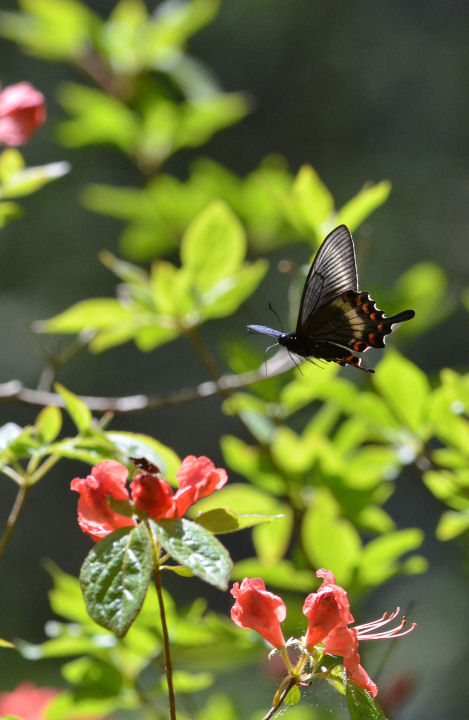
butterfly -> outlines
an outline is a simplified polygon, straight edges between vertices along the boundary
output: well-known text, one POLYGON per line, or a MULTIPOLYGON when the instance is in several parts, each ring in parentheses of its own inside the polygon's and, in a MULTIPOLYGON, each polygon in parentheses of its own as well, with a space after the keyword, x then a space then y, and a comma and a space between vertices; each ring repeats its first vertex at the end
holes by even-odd
POLYGON ((350 365, 368 373, 373 373, 353 351, 361 353, 371 348, 384 348, 385 336, 391 333, 395 324, 412 319, 415 314, 413 310, 406 310, 387 318, 367 292, 359 292, 358 279, 353 238, 345 224, 335 229, 326 237, 316 255, 305 282, 300 305, 296 330, 290 334, 260 325, 247 325, 248 331, 273 337, 291 353, 304 358, 312 358, 335 362, 342 366, 350 365))

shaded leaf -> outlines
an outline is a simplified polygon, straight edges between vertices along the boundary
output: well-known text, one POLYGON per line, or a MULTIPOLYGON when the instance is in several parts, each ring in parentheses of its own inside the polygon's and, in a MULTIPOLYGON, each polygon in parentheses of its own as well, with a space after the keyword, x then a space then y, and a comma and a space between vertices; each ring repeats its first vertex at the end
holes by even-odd
POLYGON ((232 567, 230 556, 222 544, 208 531, 196 523, 184 518, 179 519, 168 519, 151 522, 154 533, 163 548, 179 563, 188 568, 199 578, 221 590, 226 590, 232 567))
POLYGON ((80 582, 88 612, 95 622, 114 632, 118 637, 123 637, 136 617, 144 601, 150 580, 152 568, 150 543, 145 526, 141 523, 135 527, 118 529, 95 545, 83 563, 80 574, 80 582))
POLYGON ((352 682, 348 682, 346 688, 347 707, 350 715, 350 720, 386 720, 386 717, 372 697, 367 691, 352 682))

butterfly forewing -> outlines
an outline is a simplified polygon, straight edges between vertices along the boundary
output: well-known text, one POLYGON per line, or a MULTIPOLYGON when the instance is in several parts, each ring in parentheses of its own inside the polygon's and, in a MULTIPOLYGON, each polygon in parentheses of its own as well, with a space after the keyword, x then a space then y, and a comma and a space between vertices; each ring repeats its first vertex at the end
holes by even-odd
POLYGON ((301 301, 296 332, 311 335, 309 324, 313 317, 318 311, 347 290, 358 291, 358 282, 353 239, 347 227, 342 224, 328 235, 319 249, 306 280, 301 301))

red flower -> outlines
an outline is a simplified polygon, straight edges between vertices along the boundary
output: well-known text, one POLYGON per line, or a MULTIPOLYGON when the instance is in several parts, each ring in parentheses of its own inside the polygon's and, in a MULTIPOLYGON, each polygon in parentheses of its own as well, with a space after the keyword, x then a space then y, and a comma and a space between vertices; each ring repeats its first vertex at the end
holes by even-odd
POLYGON ((119 514, 112 509, 108 502, 108 496, 117 500, 129 501, 129 495, 125 484, 128 473, 127 468, 119 462, 109 460, 100 462, 92 468, 91 474, 85 478, 75 478, 71 483, 71 489, 80 493, 78 504, 78 521, 82 530, 90 536, 93 540, 98 541, 105 537, 117 528, 135 525, 135 520, 119 514))
POLYGON ((52 699, 59 694, 59 690, 48 687, 38 687, 31 683, 26 682, 17 686, 14 691, 8 692, 0 693, 0 716, 11 715, 26 720, 44 720, 46 716, 45 712, 52 699))
POLYGON ((212 461, 206 457, 187 456, 176 473, 180 489, 175 493, 166 481, 156 475, 146 473, 138 475, 130 485, 132 497, 137 506, 151 517, 155 519, 177 517, 183 517, 189 507, 200 498, 211 494, 214 490, 219 489, 227 482, 228 476, 224 469, 215 467, 212 461))
POLYGON ((319 593, 324 592, 329 590, 333 593, 338 605, 340 620, 341 625, 347 625, 355 620, 350 612, 350 608, 347 593, 342 587, 336 584, 334 575, 331 571, 323 569, 316 570, 316 577, 323 577, 323 583, 319 589, 319 593))
POLYGON ((5 692, 0 694, 0 716, 13 715, 24 720, 44 720, 44 712, 45 708, 54 697, 58 694, 58 690, 47 687, 37 687, 31 683, 25 683, 18 685, 12 692, 5 692))
POLYGON ((304 640, 304 644, 306 648, 310 649, 323 640, 330 631, 337 625, 340 620, 340 609, 334 592, 331 588, 323 587, 316 593, 311 593, 305 600, 303 608, 303 613, 308 619, 308 629, 304 640))
POLYGON ((176 517, 176 507, 173 490, 165 479, 161 478, 156 475, 143 473, 136 476, 130 485, 131 493, 132 498, 139 509, 145 511, 152 519, 168 518, 176 517))
POLYGON ((9 146, 17 146, 26 143, 38 127, 46 121, 46 112, 45 99, 42 93, 37 90, 28 82, 22 82, 6 88, 0 92, 0 142, 9 146))
POLYGON ((231 610, 231 618, 239 627, 256 630, 260 635, 275 647, 279 649, 285 647, 285 642, 280 624, 286 617, 286 607, 281 598, 265 590, 265 582, 259 578, 249 579, 245 577, 241 584, 235 582, 230 592, 235 597, 236 601, 231 610))
POLYGON ((190 455, 185 458, 176 474, 178 482, 179 488, 175 496, 178 517, 182 517, 185 513, 190 505, 193 505, 200 498, 208 496, 215 490, 222 488, 226 483, 228 479, 226 471, 221 468, 216 468, 211 460, 205 456, 197 457, 190 455))

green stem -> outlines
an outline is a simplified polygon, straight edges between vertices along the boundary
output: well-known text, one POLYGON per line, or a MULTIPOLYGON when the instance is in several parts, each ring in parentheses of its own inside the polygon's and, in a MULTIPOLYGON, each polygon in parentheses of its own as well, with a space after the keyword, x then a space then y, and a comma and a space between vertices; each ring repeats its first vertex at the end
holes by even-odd
POLYGON ((170 720, 176 720, 176 708, 173 681, 173 674, 168 630, 162 590, 159 555, 159 546, 158 542, 153 536, 149 523, 147 523, 147 530, 150 536, 153 556, 153 576, 159 604, 161 625, 162 629, 165 664, 165 670, 168 688, 168 694, 170 714, 170 720))
POLYGON ((49 472, 60 459, 60 455, 50 455, 34 472, 31 476, 29 480, 29 485, 33 485, 37 483, 47 472, 49 472))

